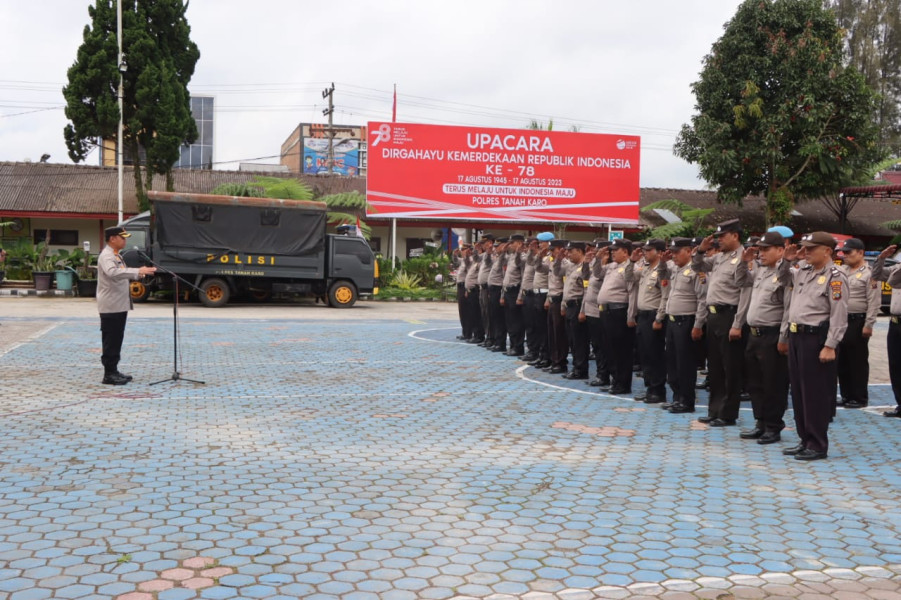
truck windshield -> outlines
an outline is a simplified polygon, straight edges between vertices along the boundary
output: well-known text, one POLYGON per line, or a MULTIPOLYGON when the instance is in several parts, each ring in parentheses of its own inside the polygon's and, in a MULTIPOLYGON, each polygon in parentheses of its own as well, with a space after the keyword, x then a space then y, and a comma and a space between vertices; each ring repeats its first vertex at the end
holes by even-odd
POLYGON ((363 242, 358 239, 342 238, 335 238, 335 253, 345 255, 356 256, 362 264, 366 265, 371 264, 372 254, 368 246, 363 242))

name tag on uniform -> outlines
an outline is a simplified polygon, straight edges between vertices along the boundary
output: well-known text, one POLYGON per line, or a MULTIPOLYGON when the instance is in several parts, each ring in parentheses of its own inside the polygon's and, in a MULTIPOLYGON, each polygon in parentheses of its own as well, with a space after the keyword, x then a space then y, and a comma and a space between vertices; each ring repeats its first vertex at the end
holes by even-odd
POLYGON ((716 307, 712 305, 708 307, 711 314, 716 314, 716 307))
POLYGON ((790 332, 795 333, 797 333, 798 329, 797 324, 795 323, 791 323, 790 326, 790 332))

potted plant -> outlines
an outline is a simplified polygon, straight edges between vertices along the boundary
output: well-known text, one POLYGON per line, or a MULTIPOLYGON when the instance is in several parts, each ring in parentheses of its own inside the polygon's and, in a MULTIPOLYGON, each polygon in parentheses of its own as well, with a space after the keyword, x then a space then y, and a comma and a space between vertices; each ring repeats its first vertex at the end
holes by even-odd
POLYGON ((77 248, 70 256, 70 260, 78 260, 78 265, 73 265, 75 269, 77 278, 77 291, 79 297, 96 297, 97 283, 96 256, 77 248))
POLYGON ((38 244, 36 253, 31 260, 31 268, 35 289, 39 291, 45 291, 49 290, 54 277, 59 258, 58 254, 49 252, 49 246, 45 240, 38 244))

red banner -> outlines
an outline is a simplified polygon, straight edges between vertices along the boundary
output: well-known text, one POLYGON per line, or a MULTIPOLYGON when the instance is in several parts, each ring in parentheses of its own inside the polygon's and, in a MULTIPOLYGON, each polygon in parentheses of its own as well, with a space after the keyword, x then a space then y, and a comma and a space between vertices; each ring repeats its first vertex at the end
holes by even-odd
POLYGON ((382 218, 544 222, 634 223, 638 221, 640 137, 602 134, 369 122, 368 129, 367 199, 374 209, 371 215, 382 218))

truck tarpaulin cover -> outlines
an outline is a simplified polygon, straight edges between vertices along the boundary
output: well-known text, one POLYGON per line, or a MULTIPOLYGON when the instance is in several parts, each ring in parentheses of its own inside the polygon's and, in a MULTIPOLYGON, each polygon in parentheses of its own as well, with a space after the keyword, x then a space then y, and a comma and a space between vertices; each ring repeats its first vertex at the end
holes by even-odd
POLYGON ((162 248, 193 248, 210 251, 227 251, 298 256, 312 254, 323 250, 326 224, 325 205, 321 203, 257 198, 239 198, 193 194, 152 193, 148 194, 155 205, 156 235, 162 248))
POLYGON ((639 215, 640 138, 632 136, 563 132, 372 122, 369 126, 367 198, 377 218, 542 222, 637 223, 639 215))

